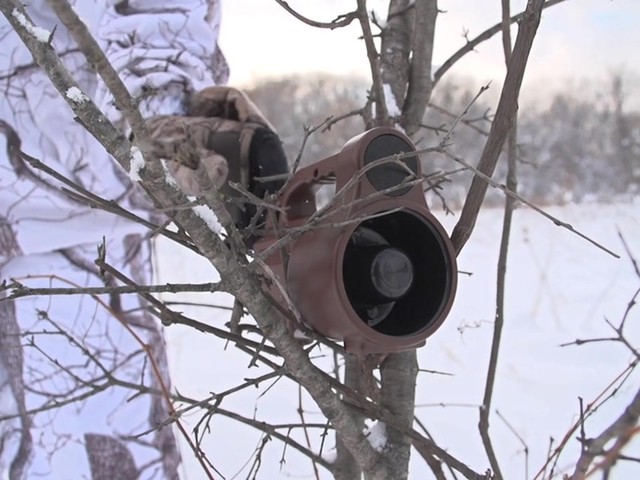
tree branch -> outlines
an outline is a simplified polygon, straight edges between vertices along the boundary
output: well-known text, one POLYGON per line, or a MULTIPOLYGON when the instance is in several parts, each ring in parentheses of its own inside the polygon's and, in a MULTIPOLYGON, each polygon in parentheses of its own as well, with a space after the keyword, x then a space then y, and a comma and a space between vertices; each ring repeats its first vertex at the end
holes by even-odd
MULTIPOLYGON (((518 98, 529 54, 540 22, 543 0, 530 0, 523 15, 513 51, 493 124, 478 165, 477 170, 491 178, 494 171, 503 145, 513 125, 518 108, 518 98)), ((451 238, 457 254, 461 251, 472 232, 488 186, 487 182, 476 175, 473 179, 459 220, 453 230, 451 238)))
POLYGON ((596 456, 604 454, 604 448, 609 441, 615 438, 626 438, 625 444, 630 439, 631 433, 637 424, 640 417, 640 388, 632 400, 621 415, 598 436, 587 440, 586 448, 581 455, 578 461, 570 480, 584 480, 590 465, 596 456))
POLYGON ((288 2, 281 0, 275 0, 279 5, 297 19, 310 26, 318 28, 332 29, 341 28, 350 25, 354 19, 358 17, 357 11, 350 12, 346 14, 339 15, 337 18, 330 22, 318 22, 302 15, 289 6, 288 2))
MULTIPOLYGON (((494 449, 489 430, 489 420, 491 413, 491 407, 498 364, 502 333, 505 315, 506 277, 508 255, 512 218, 516 202, 512 196, 506 196, 501 239, 497 270, 496 311, 490 355, 486 378, 482 405, 479 412, 479 427, 480 435, 494 474, 497 480, 501 480, 503 478, 499 463, 494 449)), ((513 126, 510 130, 507 153, 508 160, 507 189, 517 194, 516 162, 517 148, 517 111, 513 120, 513 126)), ((502 0, 502 37, 505 62, 508 69, 512 51, 509 19, 510 15, 510 0, 502 0)))
POLYGON ((497 182, 487 175, 482 172, 477 168, 472 166, 461 158, 442 148, 441 150, 447 157, 463 166, 473 172, 477 177, 482 179, 494 188, 498 188, 508 196, 510 196, 526 205, 558 226, 564 228, 590 243, 601 250, 616 258, 621 258, 618 254, 579 231, 575 229, 572 225, 565 222, 555 217, 529 201, 520 195, 510 190, 504 185, 497 182))
POLYGON ((431 73, 434 38, 438 11, 437 0, 416 0, 414 9, 415 15, 415 23, 413 29, 412 48, 412 55, 407 92, 402 111, 402 125, 408 135, 412 136, 418 131, 431 95, 433 85, 431 73))
POLYGON ((126 87, 115 70, 110 64, 101 48, 89 32, 85 24, 77 15, 67 0, 47 0, 48 3, 65 26, 85 57, 102 79, 109 90, 113 94, 116 106, 122 113, 127 120, 135 136, 139 142, 146 141, 147 137, 145 122, 137 106, 131 97, 126 87))
POLYGON ((411 0, 391 0, 389 4, 386 24, 381 31, 380 56, 380 74, 382 83, 390 88, 384 94, 391 94, 399 111, 402 106, 402 102, 405 97, 409 75, 412 38, 414 32, 415 10, 406 8, 411 4, 411 0))
POLYGON ((372 77, 372 95, 375 102, 376 113, 374 123, 379 126, 388 124, 389 120, 382 80, 380 64, 380 59, 374 43, 366 4, 366 0, 357 0, 357 8, 358 18, 361 25, 372 77))
MULTIPOLYGON (((22 284, 15 280, 5 285, 0 285, 0 291, 6 290, 10 290, 9 295, 3 298, 0 298, 0 302, 20 298, 32 296, 71 295, 125 294, 140 293, 158 293, 165 292, 169 293, 190 292, 219 292, 224 290, 220 283, 188 284, 143 285, 127 286, 84 287, 72 288, 55 287, 47 288, 32 288, 22 284)), ((26 278, 40 278, 43 276, 30 276, 26 278)))
MULTIPOLYGON (((468 42, 456 52, 439 67, 433 75, 433 85, 437 84, 444 74, 458 61, 465 55, 470 52, 481 43, 489 39, 502 31, 502 22, 499 22, 476 37, 468 42)), ((510 24, 516 23, 525 18, 527 11, 524 11, 510 18, 510 24)), ((547 0, 542 7, 544 9, 559 4, 565 0, 547 0)))

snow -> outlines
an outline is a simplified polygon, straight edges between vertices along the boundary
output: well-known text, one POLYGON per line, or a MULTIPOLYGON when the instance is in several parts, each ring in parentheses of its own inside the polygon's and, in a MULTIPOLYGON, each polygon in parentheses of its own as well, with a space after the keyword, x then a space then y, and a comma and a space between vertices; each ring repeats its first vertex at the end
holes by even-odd
POLYGON ((328 462, 329 463, 335 463, 337 459, 337 449, 333 448, 327 451, 328 452, 323 453, 322 458, 328 462))
MULTIPOLYGON (((548 212, 624 256, 618 261, 527 208, 518 209, 515 213, 507 276, 506 317, 490 420, 494 445, 505 478, 523 478, 525 460, 522 445, 496 413, 502 415, 529 446, 529 479, 533 478, 546 459, 550 436, 558 443, 579 416, 579 395, 587 406, 629 363, 631 355, 622 345, 607 343, 568 347, 558 346, 573 339, 612 335, 603 318, 618 323, 639 283, 617 235, 620 230, 636 257, 640 259, 640 206, 637 202, 608 205, 587 204, 548 208, 548 212)), ((439 445, 480 473, 489 467, 478 432, 478 408, 482 401, 495 311, 495 275, 502 216, 499 209, 484 209, 479 216, 475 231, 459 258, 459 269, 473 274, 460 276, 455 304, 448 319, 418 352, 421 368, 446 372, 452 375, 421 373, 417 380, 416 413, 439 445)), ((256 378, 270 370, 262 366, 249 367, 250 357, 223 341, 184 326, 174 325, 166 330, 174 387, 184 395, 200 398, 231 388, 247 378, 256 378)), ((298 387, 285 378, 226 396, 221 407, 257 420, 279 424, 300 423, 298 387)), ((219 415, 212 417, 211 430, 202 440, 202 448, 228 479, 241 470, 262 433, 219 415)), ((197 255, 163 239, 158 252, 159 282, 211 282, 220 278, 214 268, 197 255)), ((285 466, 280 465, 284 445, 274 440, 266 445, 261 472, 265 478, 315 478, 309 461, 287 448, 285 466)), ((613 398, 584 423, 587 437, 594 437, 618 416, 640 385, 640 372, 634 372, 613 398)), ((174 307, 197 320, 222 328, 229 319, 229 310, 181 305, 174 307)), ((180 300, 224 306, 232 306, 232 298, 224 293, 180 295, 180 300)), ((202 478, 199 465, 182 439, 183 480, 202 478)), ((302 408, 307 422, 324 424, 324 418, 308 395, 302 392, 302 408)), ((573 434, 557 466, 561 469, 574 464, 581 449, 573 434)), ((628 337, 637 344, 640 333, 640 308, 636 307, 628 319, 628 337)), ((422 459, 413 451, 409 478, 430 478, 422 459)), ((628 462, 617 465, 614 478, 638 478, 638 465, 628 462)), ((314 361, 328 372, 332 370, 330 351, 314 349, 314 361)), ((324 429, 308 429, 311 444, 319 450, 324 429)), ((458 218, 434 211, 449 233, 458 218)), ((202 417, 202 413, 184 417, 185 428, 192 429, 202 417)), ((292 429, 291 436, 306 445, 302 429, 292 429)), ((330 453, 333 443, 330 434, 325 441, 322 452, 330 453)), ((638 439, 624 450, 630 455, 639 450, 638 439)), ((166 294, 162 297, 175 302, 179 296, 166 294)), ((330 478, 326 471, 320 469, 320 479, 330 478)))
POLYGON ((198 205, 192 208, 194 213, 204 221, 212 232, 219 233, 221 232, 221 226, 214 212, 206 205, 198 205))
POLYGON ((137 182, 141 181, 140 172, 144 167, 145 163, 142 153, 138 147, 132 145, 130 156, 130 162, 129 177, 133 182, 137 182))
POLYGON ((374 421, 371 427, 366 428, 363 432, 371 445, 376 451, 381 452, 383 451, 387 441, 386 426, 383 422, 379 421, 374 421))
POLYGON ((12 11, 12 15, 20 24, 20 25, 39 41, 43 43, 49 43, 49 39, 51 38, 51 32, 39 27, 37 27, 33 24, 16 8, 12 11))
MULTIPOLYGON (((193 212, 206 223, 210 230, 215 233, 221 233, 222 228, 214 212, 206 205, 197 205, 192 208, 193 212)), ((181 191, 181 188, 171 173, 167 165, 167 161, 165 159, 161 159, 161 164, 165 175, 165 179, 168 184, 181 191)), ((188 196, 189 199, 195 201, 197 197, 188 196)))
POLYGON ((397 101, 389 84, 383 84, 383 90, 385 98, 386 106, 388 114, 392 117, 396 117, 401 115, 401 111, 398 105, 397 101))
POLYGON ((65 96, 77 104, 87 102, 88 98, 79 88, 74 86, 75 87, 70 87, 66 92, 65 96))
POLYGON ((161 163, 163 170, 165 174, 165 181, 170 185, 179 190, 180 190, 180 187, 171 173, 167 165, 167 160, 163 159, 161 159, 161 163))

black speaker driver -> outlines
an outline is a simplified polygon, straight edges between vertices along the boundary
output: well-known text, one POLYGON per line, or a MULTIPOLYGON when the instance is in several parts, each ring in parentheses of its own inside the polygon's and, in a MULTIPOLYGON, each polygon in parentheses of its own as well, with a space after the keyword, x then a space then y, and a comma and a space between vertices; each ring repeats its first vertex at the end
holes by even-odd
POLYGON ((429 221, 409 211, 401 211, 378 216, 361 222, 351 235, 344 252, 342 269, 345 292, 353 309, 363 322, 378 332, 386 335, 395 336, 413 335, 431 326, 439 317, 450 298, 455 280, 443 238, 429 221))
POLYGON ((361 319, 370 326, 374 326, 386 318, 394 307, 396 301, 403 297, 411 287, 414 275, 412 262, 408 256, 400 249, 390 246, 383 236, 375 231, 365 227, 359 227, 351 236, 345 252, 343 269, 345 288, 354 309, 361 319))

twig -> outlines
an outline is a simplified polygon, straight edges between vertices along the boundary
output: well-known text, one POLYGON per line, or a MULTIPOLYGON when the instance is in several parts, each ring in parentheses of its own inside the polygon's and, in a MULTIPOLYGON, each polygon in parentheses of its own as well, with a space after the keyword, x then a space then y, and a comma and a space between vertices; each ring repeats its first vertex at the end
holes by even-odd
MULTIPOLYGON (((424 425, 420 419, 416 416, 414 419, 415 423, 421 428, 426 436, 431 442, 435 443, 434 438, 424 425)), ((453 480, 458 480, 457 476, 454 469, 449 465, 445 463, 453 480)), ((434 475, 438 475, 434 469, 431 464, 429 464, 433 472, 434 470, 434 475)), ((437 457, 431 457, 435 460, 437 457)), ((425 457, 425 461, 429 462, 425 457)), ((437 480, 441 480, 439 477, 437 480)), ((443 462, 438 462, 441 463, 443 462)))
MULTIPOLYGON (((145 293, 159 293, 164 292, 168 293, 191 292, 215 292, 224 291, 220 283, 182 284, 148 285, 122 286, 89 287, 69 288, 60 287, 40 288, 32 288, 21 283, 13 278, 11 282, 5 285, 0 285, 0 291, 5 290, 10 290, 9 295, 3 298, 0 298, 0 302, 20 298, 32 296, 73 295, 127 294, 147 292, 145 293)), ((31 275, 23 278, 27 279, 46 278, 53 278, 53 275, 31 275)))
POLYGON ((366 0, 357 0, 357 15, 361 26, 371 72, 372 82, 372 93, 376 108, 375 121, 376 125, 384 125, 388 123, 388 114, 380 69, 380 59, 374 43, 366 4, 366 0))
POLYGON ((100 76, 113 95, 116 106, 122 113, 128 122, 135 136, 139 142, 147 142, 147 135, 145 122, 136 104, 131 97, 126 87, 115 70, 107 59, 102 49, 90 33, 85 25, 75 12, 67 0, 46 0, 62 23, 63 23, 89 63, 100 76))
MULTIPOLYGON (((530 0, 523 16, 510 60, 495 117, 490 130, 490 134, 483 150, 477 169, 488 178, 492 176, 504 143, 514 123, 518 107, 518 98, 529 54, 540 22, 543 0, 530 0)), ((487 181, 477 174, 473 179, 458 222, 454 228, 451 237, 456 253, 460 252, 473 231, 480 208, 483 202, 488 185, 487 181)))
POLYGON ((325 121, 324 127, 321 132, 326 132, 330 130, 332 126, 340 122, 341 121, 354 116, 363 114, 363 108, 359 108, 343 114, 338 116, 332 117, 327 121, 325 121))
POLYGON ((507 427, 514 435, 519 441, 522 444, 525 456, 525 470, 524 479, 527 480, 529 479, 529 449, 527 444, 523 438, 498 410, 496 410, 496 415, 504 422, 507 427))
POLYGON ((441 141, 441 145, 448 144, 455 129, 460 122, 468 113, 470 109, 484 92, 490 88, 490 82, 489 84, 482 86, 476 94, 467 105, 463 111, 456 117, 451 125, 446 132, 444 137, 441 141))
MULTIPOLYGON (((472 129, 478 133, 484 136, 488 136, 489 132, 481 128, 476 125, 477 121, 462 118, 460 122, 472 129)), ((442 107, 430 102, 428 106, 441 113, 454 119, 459 117, 459 116, 442 107)), ((447 131, 444 125, 440 130, 443 131, 447 131)), ((424 128, 428 128, 427 126, 423 126, 424 128)))
MULTIPOLYGON (((164 381, 159 367, 152 353, 151 346, 146 343, 122 314, 114 310, 108 305, 98 296, 92 295, 94 301, 116 318, 121 325, 141 348, 144 352, 150 363, 151 369, 160 387, 161 393, 166 402, 168 411, 171 413, 173 412, 173 406, 171 400, 170 393, 164 381)), ((193 446, 190 437, 181 422, 177 421, 176 425, 189 445, 193 446)), ((76 288, 81 288, 80 286, 60 277, 56 276, 57 280, 72 285, 76 288)), ((213 478, 208 469, 205 468, 205 473, 211 478, 213 478)))
POLYGON ((275 0, 279 5, 297 19, 310 26, 318 28, 332 29, 341 28, 350 25, 353 20, 357 18, 357 12, 355 11, 340 15, 330 22, 319 22, 308 18, 302 15, 289 6, 288 2, 281 0, 275 0))
MULTIPOLYGON (((558 226, 566 229, 582 238, 603 251, 616 258, 620 258, 620 256, 611 250, 577 230, 570 224, 562 221, 543 210, 521 196, 511 191, 505 186, 497 182, 490 177, 468 163, 461 158, 445 150, 443 152, 447 157, 471 170, 476 176, 488 184, 503 191, 506 195, 510 196, 531 208, 535 211, 551 221, 558 226)), ((462 221, 461 219, 458 224, 462 221)))
MULTIPOLYGON (((473 51, 475 47, 502 31, 502 22, 500 22, 486 30, 472 40, 468 40, 467 43, 456 52, 439 67, 434 74, 434 84, 436 84, 449 69, 458 61, 469 52, 473 51)), ((510 23, 512 24, 524 20, 528 11, 524 11, 510 18, 510 23)), ((565 0, 547 0, 542 7, 544 9, 559 4, 565 0)))
MULTIPOLYGON (((618 235, 628 256, 631 263, 639 280, 640 278, 640 268, 636 259, 633 255, 624 237, 620 231, 618 231, 618 235)), ((624 319, 626 319, 626 315, 625 315, 622 322, 621 327, 622 327, 624 323, 624 319)))
POLYGON ((74 190, 71 191, 61 187, 61 191, 75 199, 77 201, 116 215, 149 228, 153 233, 158 233, 187 248, 196 253, 199 253, 198 249, 187 241, 185 237, 174 232, 168 230, 161 225, 157 225, 122 207, 115 201, 107 200, 89 191, 53 169, 38 159, 20 150, 16 153, 34 168, 41 171, 74 190))
POLYGON ((640 388, 622 414, 596 437, 588 440, 586 448, 582 453, 576 465, 574 472, 569 480, 583 480, 587 474, 589 467, 596 456, 603 453, 605 445, 611 440, 615 438, 629 438, 640 417, 640 388))
MULTIPOLYGON (((303 130, 303 137, 299 151, 293 164, 291 170, 290 175, 291 177, 296 173, 301 161, 304 150, 307 142, 310 136, 325 125, 332 120, 332 117, 328 117, 318 125, 312 127, 304 125, 303 130)), ((280 190, 283 191, 288 184, 287 181, 280 190)))
MULTIPOLYGON (((303 430, 304 435, 306 444, 308 449, 311 450, 311 442, 308 429, 311 428, 306 421, 304 416, 303 399, 302 387, 298 384, 298 405, 297 412, 300 418, 301 427, 303 430)), ((316 462, 315 463, 312 458, 312 467, 317 480, 319 480, 319 473, 316 462)), ((319 428, 324 428, 324 424, 320 424, 319 428)))
MULTIPOLYGON (((494 449, 489 430, 489 420, 494 390, 495 380, 497 373, 501 340, 505 319, 506 276, 513 212, 516 205, 515 198, 506 195, 497 271, 496 302, 496 310, 489 361, 486 377, 483 404, 479 411, 479 422, 478 426, 482 442, 490 462, 494 474, 497 480, 504 478, 494 449)), ((517 109, 513 114, 513 125, 508 134, 508 147, 507 152, 508 168, 506 188, 515 194, 517 190, 516 163, 517 127, 517 109)), ((508 69, 512 56, 512 49, 509 20, 510 14, 510 0, 502 0, 502 34, 504 58, 508 69)), ((525 474, 525 479, 529 477, 525 474)))
MULTIPOLYGON (((602 400, 600 405, 609 398, 611 398, 611 395, 603 400, 606 393, 610 390, 620 381, 622 382, 614 389, 614 394, 629 377, 632 372, 637 365, 637 361, 629 365, 609 383, 602 390, 591 403, 588 404, 584 410, 586 417, 596 410, 599 406, 593 407, 596 403, 602 400)), ((553 463, 550 476, 552 476, 555 466, 562 451, 573 434, 580 426, 581 420, 577 419, 567 431, 551 455, 548 456, 544 464, 534 476, 534 480, 538 480, 549 465, 553 463)))

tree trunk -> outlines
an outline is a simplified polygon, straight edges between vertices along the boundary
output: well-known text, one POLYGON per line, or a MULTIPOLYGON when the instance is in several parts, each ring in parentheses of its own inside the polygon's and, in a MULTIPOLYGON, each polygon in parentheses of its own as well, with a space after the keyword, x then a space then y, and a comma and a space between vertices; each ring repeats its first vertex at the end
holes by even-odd
MULTIPOLYGON (((381 406, 386 409, 396 417, 399 426, 406 428, 412 428, 414 414, 416 379, 419 371, 418 366, 416 350, 407 351, 391 354, 384 360, 380 368, 382 385, 381 394, 381 406)), ((411 441, 407 436, 394 429, 387 428, 387 443, 383 453, 388 469, 393 475, 394 480, 404 480, 408 478, 408 471, 410 455, 411 441)))
MULTIPOLYGON (((342 442, 339 435, 336 435, 336 441, 337 457, 334 466, 334 478, 337 480, 352 480, 361 478, 361 470, 351 454, 342 442)), ((345 354, 345 373, 344 384, 348 387, 356 391, 361 391, 361 375, 362 371, 359 360, 355 355, 345 354)), ((354 421, 358 423, 363 430, 364 428, 364 420, 362 416, 353 413, 354 421)))

